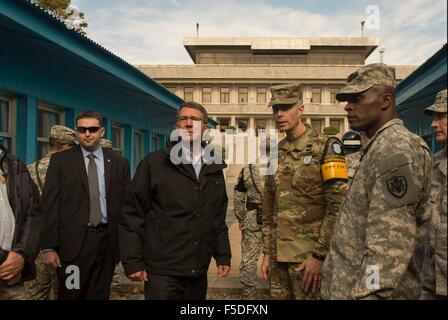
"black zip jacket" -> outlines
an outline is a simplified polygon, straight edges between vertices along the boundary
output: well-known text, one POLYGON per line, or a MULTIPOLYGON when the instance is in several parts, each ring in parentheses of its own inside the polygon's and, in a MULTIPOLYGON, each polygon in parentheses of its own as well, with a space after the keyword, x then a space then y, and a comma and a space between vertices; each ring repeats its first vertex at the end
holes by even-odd
POLYGON ((213 255, 218 265, 230 265, 230 245, 225 220, 228 201, 222 169, 227 166, 223 164, 203 164, 199 177, 196 178, 193 166, 189 164, 174 165, 170 159, 170 148, 149 154, 141 161, 135 173, 124 207, 119 232, 120 253, 124 268, 127 275, 144 270, 154 274, 180 276, 198 276, 207 272, 213 255))

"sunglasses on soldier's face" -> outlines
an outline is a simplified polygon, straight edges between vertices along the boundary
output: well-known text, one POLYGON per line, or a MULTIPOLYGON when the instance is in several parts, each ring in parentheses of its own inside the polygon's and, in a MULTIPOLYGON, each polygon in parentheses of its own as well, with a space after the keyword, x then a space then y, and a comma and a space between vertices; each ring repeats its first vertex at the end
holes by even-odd
POLYGON ((98 131, 99 129, 100 131, 100 127, 96 126, 90 127, 86 127, 78 126, 77 129, 78 132, 81 133, 86 133, 86 131, 89 131, 90 133, 94 133, 98 131))

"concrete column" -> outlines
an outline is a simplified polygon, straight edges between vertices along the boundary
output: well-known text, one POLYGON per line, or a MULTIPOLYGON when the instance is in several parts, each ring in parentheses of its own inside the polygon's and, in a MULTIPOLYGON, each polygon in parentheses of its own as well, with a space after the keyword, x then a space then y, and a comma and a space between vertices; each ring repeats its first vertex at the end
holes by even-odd
POLYGON ((235 116, 231 116, 230 121, 230 126, 236 127, 236 118, 235 116))
POLYGON ((249 120, 249 129, 251 129, 255 130, 255 122, 254 117, 250 117, 249 120))
POLYGON ((330 118, 329 117, 325 117, 324 125, 324 129, 325 127, 329 127, 330 125, 330 118))
POLYGON ((202 103, 202 89, 201 87, 196 85, 192 85, 193 87, 193 101, 196 101, 202 103))
POLYGON ((349 125, 347 117, 344 117, 344 132, 347 132, 349 129, 349 125))
POLYGON ((237 104, 239 103, 238 98, 238 87, 235 85, 233 85, 229 87, 230 89, 230 104, 237 104))

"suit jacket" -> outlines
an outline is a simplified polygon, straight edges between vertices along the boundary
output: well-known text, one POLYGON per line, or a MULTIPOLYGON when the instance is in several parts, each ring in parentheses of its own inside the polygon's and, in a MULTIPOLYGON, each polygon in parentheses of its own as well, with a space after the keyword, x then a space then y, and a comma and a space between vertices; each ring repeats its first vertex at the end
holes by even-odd
MULTIPOLYGON (((67 262, 73 261, 79 254, 82 248, 86 233, 90 214, 90 205, 87 172, 80 145, 68 150, 52 155, 42 196, 42 206, 45 217, 44 231, 40 241, 43 249, 52 248, 56 249, 62 261, 67 262)), ((130 172, 128 160, 116 154, 112 150, 103 148, 108 224, 108 233, 114 259, 118 263, 119 259, 118 236, 118 224, 121 218, 123 204, 130 182, 130 172)))

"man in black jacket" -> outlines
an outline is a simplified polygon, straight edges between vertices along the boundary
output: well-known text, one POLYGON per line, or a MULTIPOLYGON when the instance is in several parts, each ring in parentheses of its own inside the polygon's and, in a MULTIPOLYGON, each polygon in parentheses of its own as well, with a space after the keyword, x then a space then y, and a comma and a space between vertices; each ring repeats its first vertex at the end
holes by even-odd
POLYGON ((35 275, 35 271, 34 260, 38 254, 39 248, 40 223, 41 213, 39 206, 39 195, 36 187, 31 178, 26 166, 19 160, 8 152, 4 147, 0 145, 0 300, 6 299, 8 300, 25 299, 25 290, 22 282, 34 279, 35 275))
POLYGON ((204 162, 204 151, 200 143, 203 132, 207 129, 208 114, 202 105, 192 102, 188 102, 181 105, 178 112, 177 128, 181 131, 181 141, 174 146, 150 154, 141 161, 134 176, 123 211, 123 216, 120 226, 120 251, 123 265, 128 278, 135 281, 145 281, 145 298, 168 300, 193 299, 203 300, 206 296, 207 286, 207 273, 212 256, 217 261, 219 277, 226 277, 230 269, 230 247, 225 219, 228 202, 222 170, 226 164, 204 162))
POLYGON ((42 237, 42 247, 45 251, 43 261, 57 269, 59 290, 58 298, 63 300, 86 299, 109 299, 110 287, 115 266, 119 262, 118 227, 122 211, 122 206, 130 181, 130 173, 128 160, 99 145, 105 130, 102 126, 102 116, 94 111, 84 111, 77 116, 76 127, 80 145, 53 155, 47 173, 42 198, 42 205, 45 215, 45 231, 42 237))

